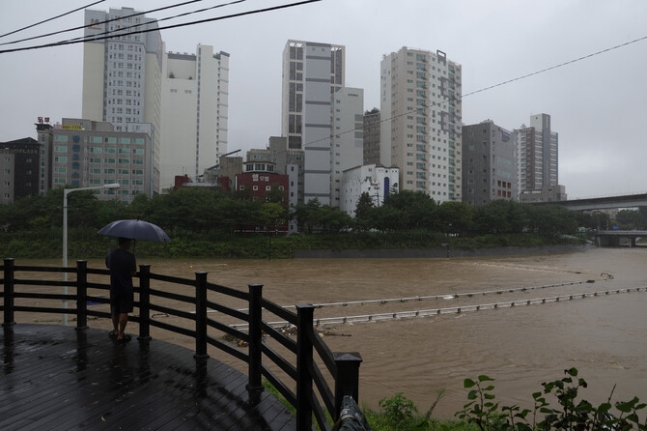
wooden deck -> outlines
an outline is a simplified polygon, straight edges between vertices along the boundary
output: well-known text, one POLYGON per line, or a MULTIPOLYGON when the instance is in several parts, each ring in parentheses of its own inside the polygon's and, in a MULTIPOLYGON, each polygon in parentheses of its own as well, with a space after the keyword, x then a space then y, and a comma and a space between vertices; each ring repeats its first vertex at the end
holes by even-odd
POLYGON ((3 365, 0 375, 0 430, 77 429, 108 430, 296 430, 296 419, 273 395, 263 392, 258 403, 252 407, 248 401, 247 376, 211 358, 204 360, 205 368, 196 365, 193 352, 183 347, 160 341, 139 342, 134 335, 130 343, 118 345, 109 339, 107 331, 92 329, 78 331, 71 327, 48 325, 15 324, 1 330, 3 365))

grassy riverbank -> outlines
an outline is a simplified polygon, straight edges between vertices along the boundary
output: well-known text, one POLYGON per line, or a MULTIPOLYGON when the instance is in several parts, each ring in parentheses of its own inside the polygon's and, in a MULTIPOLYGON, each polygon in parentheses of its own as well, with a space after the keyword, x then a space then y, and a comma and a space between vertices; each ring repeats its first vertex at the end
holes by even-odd
MULTIPOLYGON (((141 257, 178 258, 271 259, 295 258, 300 250, 310 251, 377 250, 446 250, 448 246, 451 251, 487 249, 506 247, 537 247, 584 244, 585 240, 552 236, 542 236, 531 234, 507 234, 466 237, 450 236, 428 231, 386 232, 347 232, 326 234, 278 236, 260 234, 246 235, 198 234, 186 231, 169 232, 171 243, 136 242, 136 254, 141 257)), ((42 231, 0 233, 0 254, 5 257, 24 258, 56 258, 62 256, 62 232, 54 230, 42 231)), ((116 239, 99 235, 93 229, 71 228, 68 237, 68 255, 70 260, 101 258, 116 245, 116 239)))

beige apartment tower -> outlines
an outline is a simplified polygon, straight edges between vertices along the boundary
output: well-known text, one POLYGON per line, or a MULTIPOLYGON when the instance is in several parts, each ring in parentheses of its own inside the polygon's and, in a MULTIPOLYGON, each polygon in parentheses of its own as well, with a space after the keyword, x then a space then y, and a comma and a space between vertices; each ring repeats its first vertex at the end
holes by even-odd
POLYGON ((380 161, 382 165, 400 168, 400 190, 423 191, 439 202, 462 200, 461 146, 462 106, 461 86, 462 78, 461 66, 447 58, 443 51, 434 52, 404 47, 384 57, 381 63, 381 97, 380 161))
POLYGON ((162 100, 162 131, 160 175, 162 193, 174 186, 175 176, 188 175, 195 182, 201 182, 205 170, 218 164, 221 156, 227 153, 228 135, 229 54, 225 52, 214 53, 213 46, 198 44, 195 53, 166 52, 163 57, 162 100))
POLYGON ((160 31, 137 32, 159 28, 157 21, 143 15, 131 8, 124 7, 120 9, 111 8, 108 12, 93 10, 85 10, 85 37, 90 39, 84 43, 83 69, 82 118, 97 122, 108 122, 112 124, 115 132, 149 133, 153 144, 151 158, 155 180, 154 189, 158 192, 160 154, 159 147, 161 140, 161 89, 163 44, 160 31), (110 38, 103 39, 107 34, 114 35, 110 38))

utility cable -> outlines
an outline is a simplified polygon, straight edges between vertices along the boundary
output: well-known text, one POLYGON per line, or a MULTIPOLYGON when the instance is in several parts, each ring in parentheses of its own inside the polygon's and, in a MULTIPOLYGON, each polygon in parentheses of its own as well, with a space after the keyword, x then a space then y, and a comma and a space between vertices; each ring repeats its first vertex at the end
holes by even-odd
MULTIPOLYGON (((137 28, 148 23, 143 23, 141 24, 135 24, 123 27, 117 30, 111 30, 93 35, 92 38, 97 38, 100 36, 111 35, 108 37, 120 37, 124 35, 129 35, 134 33, 126 31, 130 29, 137 29, 134 32, 135 34, 144 32, 137 28)), ((224 7, 247 1, 248 0, 235 0, 228 3, 218 5, 193 11, 183 13, 169 17, 159 19, 155 19, 155 23, 166 21, 190 15, 224 7)), ((85 41, 86 36, 70 39, 67 41, 85 41)), ((133 15, 129 15, 127 16, 118 18, 112 21, 121 20, 128 17, 135 16, 133 15)), ((139 13, 136 15, 141 15, 146 13, 158 11, 157 9, 152 11, 139 13)), ((191 3, 203 0, 193 0, 185 4, 191 3)), ((148 31, 162 30, 159 28, 155 28, 148 31)), ((99 24, 97 22, 93 25, 99 24)))
POLYGON ((608 48, 571 60, 560 64, 537 71, 490 86, 462 95, 466 97, 504 85, 549 71, 599 55, 610 51, 636 43, 647 39, 647 35, 642 37, 608 48))
POLYGON ((95 5, 103 2, 106 0, 100 0, 95 2, 79 8, 73 10, 59 15, 30 25, 10 32, 0 35, 0 39, 1 38, 20 32, 39 25, 48 22, 62 17, 95 5))
MULTIPOLYGON (((507 80, 497 84, 474 91, 463 95, 462 98, 495 88, 552 70, 568 65, 608 52, 639 42, 646 40, 647 36, 644 36, 618 45, 616 45, 575 59, 560 64, 527 74, 522 76, 507 80)), ((384 119, 380 119, 379 123, 393 120, 403 116, 412 114, 416 110, 412 110, 404 113, 400 114, 384 119)), ((311 145, 329 140, 331 138, 322 138, 302 145, 302 148, 311 145)), ((364 130, 359 128, 336 133, 336 135, 342 135, 357 132, 355 131, 364 130)))
POLYGON ((68 40, 46 44, 30 46, 26 47, 0 50, 0 54, 46 48, 67 45, 104 40, 131 35, 171 29, 217 21, 251 15, 263 13, 300 6, 312 3, 323 1, 324 0, 304 0, 304 1, 265 8, 247 11, 223 16, 194 21, 162 27, 139 30, 123 33, 119 32, 118 36, 113 34, 99 37, 89 37, 76 40, 68 40))
MULTIPOLYGON (((117 21, 123 20, 126 18, 130 18, 174 8, 185 6, 194 3, 204 1, 202 0, 192 0, 182 3, 141 12, 136 12, 132 14, 99 22, 95 22, 90 24, 71 28, 54 32, 7 42, 0 43, 0 46, 5 45, 9 45, 56 35, 86 28, 92 26, 106 24, 117 21)), ((239 0, 237 2, 247 1, 245 0, 239 0)), ((88 7, 93 5, 93 4, 86 6, 88 7)), ((135 26, 141 25, 140 23, 135 26)))

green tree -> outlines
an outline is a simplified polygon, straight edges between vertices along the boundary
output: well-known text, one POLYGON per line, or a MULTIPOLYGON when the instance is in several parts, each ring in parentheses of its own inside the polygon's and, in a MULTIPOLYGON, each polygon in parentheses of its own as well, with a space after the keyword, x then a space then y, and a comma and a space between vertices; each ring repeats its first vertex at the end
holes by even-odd
POLYGON ((576 232, 578 224, 575 213, 562 206, 554 205, 549 205, 545 206, 533 206, 531 214, 531 225, 534 226, 536 232, 540 234, 571 234, 576 232))
POLYGON ((373 200, 368 192, 363 192, 360 196, 356 207, 355 214, 355 229, 362 231, 368 230, 372 227, 371 224, 372 211, 375 207, 373 200))
POLYGON ((453 201, 446 201, 438 206, 438 217, 440 224, 445 226, 448 231, 454 231, 463 232, 468 230, 472 223, 472 207, 465 203, 453 201))
POLYGON ((287 217, 287 209, 281 203, 273 202, 266 202, 261 205, 259 212, 259 216, 262 224, 266 226, 269 229, 274 229, 285 222, 287 217))
POLYGON ((337 233, 344 229, 348 228, 352 223, 352 219, 346 212, 342 211, 338 208, 334 208, 330 206, 326 205, 319 209, 317 218, 319 227, 328 232, 337 233))
POLYGON ((312 234, 314 229, 318 224, 319 210, 322 206, 317 198, 311 200, 304 204, 298 204, 294 207, 290 216, 297 221, 297 224, 300 231, 307 234, 312 234))
POLYGON ((645 229, 646 223, 645 217, 640 211, 632 210, 620 210, 616 216, 616 220, 622 230, 632 230, 634 229, 641 230, 645 229))
POLYGON ((504 200, 495 200, 485 205, 474 208, 473 219, 474 227, 480 234, 499 234, 511 232, 511 226, 508 221, 508 203, 504 200))
POLYGON ((381 208, 390 207, 402 212, 404 224, 403 228, 408 230, 423 229, 421 228, 439 231, 443 231, 443 227, 440 222, 437 212, 437 204, 430 196, 421 191, 416 191, 404 190, 397 193, 390 194, 381 208))
POLYGON ((371 210, 371 223, 372 227, 383 232, 390 231, 397 231, 406 229, 407 222, 405 213, 392 206, 384 205, 380 207, 376 207, 371 210))
POLYGON ((287 199, 287 194, 285 190, 280 190, 278 184, 271 184, 271 190, 266 193, 264 197, 266 202, 285 203, 287 199))

